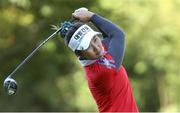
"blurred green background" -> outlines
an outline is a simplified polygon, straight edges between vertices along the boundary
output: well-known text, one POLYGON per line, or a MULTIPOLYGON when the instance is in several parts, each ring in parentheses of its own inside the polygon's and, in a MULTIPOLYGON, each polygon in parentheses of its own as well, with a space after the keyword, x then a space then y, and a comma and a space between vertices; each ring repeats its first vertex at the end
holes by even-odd
POLYGON ((126 52, 123 64, 126 68, 132 85, 134 95, 140 111, 180 111, 180 81, 180 37, 179 31, 180 29, 180 0, 98 0, 0 0, 0 85, 0 111, 97 111, 96 105, 88 88, 83 69, 70 49, 65 46, 63 40, 59 37, 56 38, 49 42, 18 72, 15 77, 19 85, 19 88, 17 94, 13 96, 6 95, 3 88, 3 82, 6 77, 32 50, 38 43, 54 32, 50 28, 51 24, 58 24, 71 17, 71 13, 76 9, 82 7, 86 7, 90 10, 97 13, 119 25, 126 33, 126 52))

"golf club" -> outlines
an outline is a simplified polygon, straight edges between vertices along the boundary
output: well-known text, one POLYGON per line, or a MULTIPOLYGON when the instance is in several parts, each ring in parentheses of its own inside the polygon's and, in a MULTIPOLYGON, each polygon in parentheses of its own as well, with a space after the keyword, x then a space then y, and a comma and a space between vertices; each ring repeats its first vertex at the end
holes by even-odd
POLYGON ((63 22, 59 28, 57 27, 55 32, 52 34, 37 46, 23 61, 12 71, 4 81, 4 84, 3 85, 5 90, 8 95, 12 95, 16 93, 17 91, 18 85, 17 87, 17 82, 12 78, 19 69, 34 55, 43 45, 51 39, 55 37, 55 35, 59 33, 60 31, 60 35, 64 37, 66 33, 73 23, 74 21, 75 23, 75 19, 73 18, 68 21, 65 21, 64 24, 63 22))

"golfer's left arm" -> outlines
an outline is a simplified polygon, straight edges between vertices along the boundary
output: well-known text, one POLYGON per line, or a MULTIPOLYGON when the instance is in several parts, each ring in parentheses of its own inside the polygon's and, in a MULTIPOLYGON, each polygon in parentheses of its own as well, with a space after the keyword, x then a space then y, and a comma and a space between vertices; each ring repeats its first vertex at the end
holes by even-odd
POLYGON ((121 65, 122 64, 125 50, 125 34, 120 28, 110 21, 96 14, 95 14, 90 18, 91 22, 102 31, 103 31, 103 34, 104 32, 106 36, 107 34, 108 39, 105 39, 109 41, 108 44, 108 53, 110 53, 115 61, 116 70, 118 70, 121 65))

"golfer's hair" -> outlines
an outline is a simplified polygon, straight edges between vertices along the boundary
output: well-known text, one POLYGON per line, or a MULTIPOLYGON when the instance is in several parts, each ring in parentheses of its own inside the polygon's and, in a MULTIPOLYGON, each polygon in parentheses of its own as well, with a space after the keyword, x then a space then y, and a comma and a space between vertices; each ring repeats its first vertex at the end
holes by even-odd
MULTIPOLYGON (((83 25, 85 24, 81 22, 78 22, 74 23, 71 27, 71 29, 70 27, 66 34, 64 38, 65 44, 68 45, 71 38, 77 29, 83 25)), ((81 56, 81 51, 77 50, 76 49, 75 53, 77 56, 81 56)))
POLYGON ((78 28, 82 26, 83 25, 85 24, 81 22, 77 22, 73 24, 69 29, 66 34, 64 38, 65 42, 65 44, 67 44, 68 45, 70 40, 72 36, 78 28))

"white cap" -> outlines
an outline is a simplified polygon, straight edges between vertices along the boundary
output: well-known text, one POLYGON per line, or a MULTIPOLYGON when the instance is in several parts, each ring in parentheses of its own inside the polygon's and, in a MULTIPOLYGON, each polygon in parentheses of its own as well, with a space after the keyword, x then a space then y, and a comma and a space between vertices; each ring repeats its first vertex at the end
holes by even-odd
POLYGON ((100 34, 102 33, 98 32, 95 31, 87 25, 85 24, 83 25, 76 30, 76 31, 71 38, 69 43, 68 45, 73 51, 78 50, 86 50, 89 46, 92 38, 96 35, 100 34))

